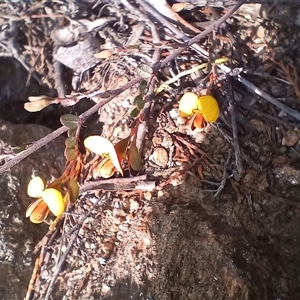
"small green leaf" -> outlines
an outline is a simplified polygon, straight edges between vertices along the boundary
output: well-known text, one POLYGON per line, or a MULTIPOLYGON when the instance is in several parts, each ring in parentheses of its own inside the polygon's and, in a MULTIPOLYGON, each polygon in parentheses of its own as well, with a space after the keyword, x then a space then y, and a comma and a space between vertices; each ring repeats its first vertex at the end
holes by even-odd
POLYGON ((141 95, 137 95, 134 99, 133 101, 134 105, 136 105, 138 101, 143 101, 143 99, 141 95))
POLYGON ((69 129, 67 133, 68 135, 68 137, 75 137, 76 136, 77 128, 73 128, 75 129, 69 129))
POLYGON ((146 94, 148 91, 147 86, 147 82, 146 80, 142 80, 139 86, 139 90, 141 94, 146 94))
POLYGON ((65 151, 65 153, 64 153, 67 160, 70 161, 74 160, 77 156, 78 154, 78 150, 75 148, 66 148, 65 151))
POLYGON ((78 117, 72 114, 65 114, 60 117, 60 122, 64 125, 70 129, 74 129, 78 127, 79 123, 79 121, 78 117))
POLYGON ((139 115, 139 111, 140 112, 138 108, 137 107, 133 109, 130 114, 130 117, 135 118, 139 115))
POLYGON ((145 103, 143 99, 139 99, 136 101, 136 105, 139 110, 142 110, 144 107, 145 103))
POLYGON ((142 110, 144 107, 144 101, 142 96, 141 95, 137 95, 134 99, 133 103, 136 105, 139 110, 142 110))
POLYGON ((149 66, 145 64, 140 64, 137 69, 137 72, 140 77, 144 79, 148 79, 153 73, 153 69, 149 66))
POLYGON ((74 148, 75 146, 76 144, 77 146, 77 141, 75 137, 73 136, 68 137, 65 141, 65 144, 66 148, 74 148))

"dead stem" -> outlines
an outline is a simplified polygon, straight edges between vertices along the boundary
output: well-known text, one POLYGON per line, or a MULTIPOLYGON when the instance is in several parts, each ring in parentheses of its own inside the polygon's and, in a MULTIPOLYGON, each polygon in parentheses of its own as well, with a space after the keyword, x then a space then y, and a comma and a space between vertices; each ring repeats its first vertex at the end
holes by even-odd
POLYGON ((236 179, 239 180, 244 173, 245 172, 242 161, 241 149, 240 148, 238 134, 235 109, 233 98, 232 87, 232 83, 230 79, 228 86, 227 92, 228 108, 231 117, 231 121, 233 140, 234 148, 236 164, 237 169, 238 173, 236 179))
POLYGON ((48 287, 47 292, 45 296, 44 300, 49 300, 51 296, 52 292, 54 288, 54 285, 58 276, 61 271, 62 267, 65 262, 66 258, 72 247, 79 233, 79 231, 80 227, 79 227, 69 242, 68 246, 66 247, 65 251, 60 259, 59 263, 57 264, 56 268, 53 273, 53 275, 48 287))
POLYGON ((152 191, 155 187, 155 182, 153 181, 147 181, 147 176, 145 175, 141 175, 139 176, 128 178, 117 178, 107 179, 91 182, 89 182, 80 187, 80 193, 82 193, 93 190, 100 190, 98 189, 114 191, 120 190, 118 191, 125 190, 141 190, 152 191))

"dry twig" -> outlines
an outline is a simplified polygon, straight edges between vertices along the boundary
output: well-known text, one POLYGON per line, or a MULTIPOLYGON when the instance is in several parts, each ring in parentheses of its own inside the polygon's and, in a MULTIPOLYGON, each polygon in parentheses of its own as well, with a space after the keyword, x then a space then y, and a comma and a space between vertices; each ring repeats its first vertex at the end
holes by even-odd
POLYGON ((227 168, 229 164, 231 156, 231 151, 229 151, 227 160, 224 166, 222 180, 220 184, 219 185, 219 186, 214 195, 214 197, 217 197, 221 192, 224 188, 228 177, 227 168))
POLYGON ((235 111, 233 97, 232 89, 232 85, 230 81, 228 86, 227 93, 227 98, 229 106, 228 109, 229 112, 231 117, 231 121, 233 138, 234 149, 235 153, 235 157, 238 174, 238 179, 240 179, 242 175, 245 171, 242 162, 241 151, 239 143, 238 133, 237 126, 235 111))
POLYGON ((129 178, 116 178, 100 180, 100 181, 89 182, 80 187, 80 193, 82 193, 93 190, 97 190, 116 191, 120 190, 124 191, 131 190, 139 190, 152 191, 155 187, 155 182, 153 181, 147 181, 147 176, 145 175, 140 175, 142 176, 138 176, 129 178))
POLYGON ((54 285, 59 274, 66 259, 66 258, 70 251, 79 233, 79 229, 81 228, 78 228, 76 232, 73 236, 69 242, 68 246, 66 247, 65 251, 60 259, 59 263, 58 263, 54 272, 51 280, 48 287, 47 292, 44 298, 44 300, 49 300, 51 296, 52 292, 54 288, 54 285))

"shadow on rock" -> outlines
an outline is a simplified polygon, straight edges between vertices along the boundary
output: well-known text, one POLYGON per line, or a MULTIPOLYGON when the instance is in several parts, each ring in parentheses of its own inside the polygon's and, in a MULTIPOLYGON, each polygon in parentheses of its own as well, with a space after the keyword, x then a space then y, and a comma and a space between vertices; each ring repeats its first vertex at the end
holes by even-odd
POLYGON ((152 230, 156 242, 157 254, 156 258, 158 263, 157 278, 152 282, 154 290, 158 300, 185 299, 269 299, 277 298, 288 299, 297 299, 300 295, 298 280, 300 263, 299 256, 299 251, 296 240, 299 240, 299 211, 291 211, 289 207, 268 202, 263 207, 268 213, 262 218, 253 216, 250 209, 246 203, 238 203, 232 194, 228 194, 223 198, 216 199, 211 196, 204 196, 201 192, 189 194, 188 189, 191 193, 195 188, 186 183, 186 187, 181 186, 169 190, 168 197, 161 199, 154 206, 154 216, 152 230), (279 215, 286 216, 288 210, 291 217, 282 228, 277 225, 279 215))

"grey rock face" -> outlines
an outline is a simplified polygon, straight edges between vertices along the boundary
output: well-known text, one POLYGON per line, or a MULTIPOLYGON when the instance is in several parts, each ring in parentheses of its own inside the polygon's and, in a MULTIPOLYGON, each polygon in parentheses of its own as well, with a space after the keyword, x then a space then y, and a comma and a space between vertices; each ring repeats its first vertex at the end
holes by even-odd
MULTIPOLYGON (((64 145, 63 138, 59 138, 18 164, 13 168, 0 176, 0 277, 2 278, 0 282, 0 291, 1 299, 24 299, 30 278, 34 261, 33 254, 33 249, 39 240, 47 230, 47 226, 31 224, 29 220, 25 218, 25 212, 28 205, 32 200, 26 193, 27 185, 32 175, 37 175, 42 177, 45 181, 60 175, 64 165, 64 159, 63 155, 64 145)), ((11 146, 18 146, 33 142, 50 133, 50 129, 39 125, 15 125, 0 119, 0 157, 4 160, 11 146)))

